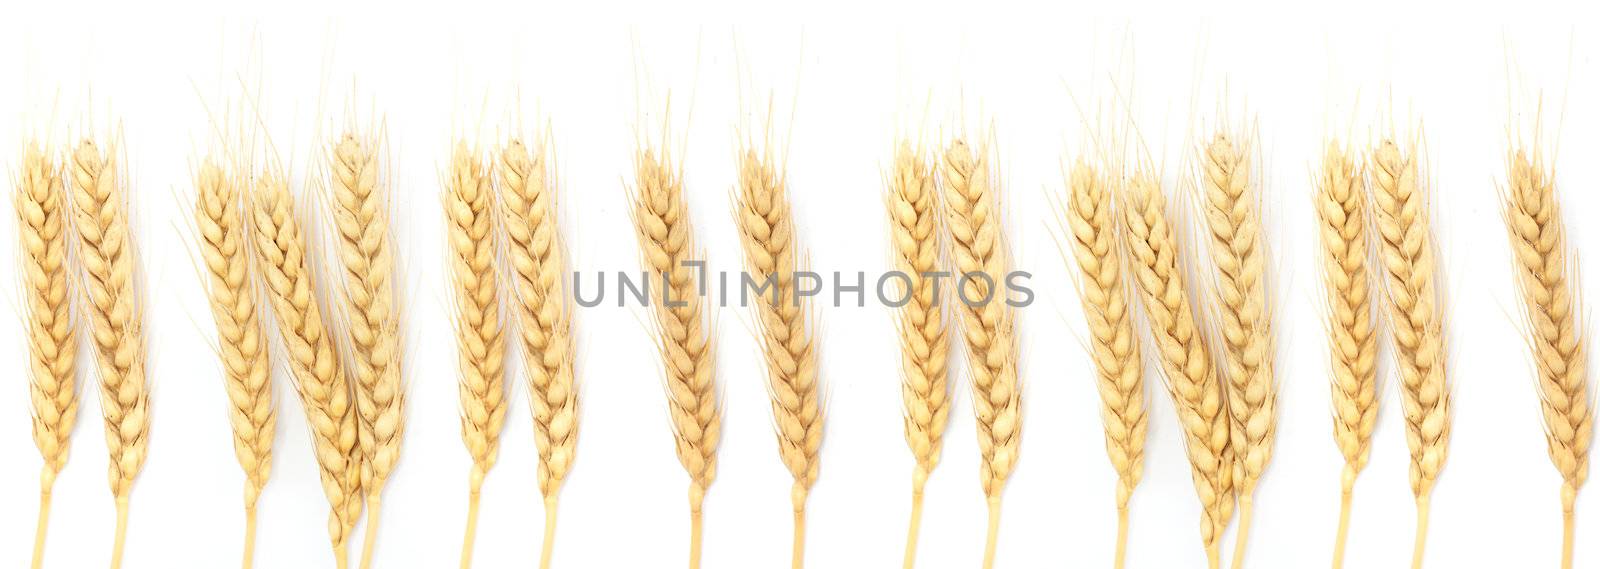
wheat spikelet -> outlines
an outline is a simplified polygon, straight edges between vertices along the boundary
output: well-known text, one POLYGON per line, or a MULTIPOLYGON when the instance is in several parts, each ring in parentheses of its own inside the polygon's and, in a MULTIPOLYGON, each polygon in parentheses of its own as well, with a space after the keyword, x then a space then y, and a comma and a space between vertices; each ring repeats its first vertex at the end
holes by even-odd
POLYGON ((1144 397, 1143 366, 1131 308, 1131 292, 1124 282, 1124 267, 1111 182, 1087 162, 1080 160, 1070 170, 1067 199, 1063 208, 1070 251, 1080 271, 1078 281, 1082 307, 1089 326, 1091 354, 1094 361, 1108 456, 1118 476, 1116 500, 1119 521, 1114 567, 1122 568, 1125 563, 1129 500, 1142 475, 1147 418, 1144 397))
POLYGON ((469 149, 465 142, 458 142, 454 150, 449 171, 445 178, 443 203, 450 253, 449 264, 453 287, 458 354, 461 431, 464 443, 473 461, 470 479, 468 522, 461 557, 463 569, 471 566, 480 491, 484 478, 497 460, 498 446, 507 407, 505 395, 505 334, 501 319, 497 262, 498 248, 491 177, 482 156, 469 149))
POLYGON ((558 493, 574 458, 578 424, 578 397, 575 381, 575 353, 571 328, 572 315, 564 289, 565 267, 563 242, 557 221, 557 185, 548 172, 544 146, 531 150, 519 140, 512 140, 501 152, 500 171, 502 212, 508 240, 520 334, 524 348, 539 456, 539 488, 546 501, 546 524, 540 567, 549 568, 553 545, 558 493))
POLYGON ((1504 192, 1506 201, 1504 213, 1513 251, 1516 281, 1527 309, 1529 341, 1534 357, 1549 456, 1563 480, 1561 494, 1564 522, 1562 568, 1572 567, 1574 510, 1577 494, 1588 475, 1588 458, 1593 430, 1593 414, 1588 383, 1586 342, 1578 326, 1574 283, 1567 259, 1569 251, 1552 175, 1537 151, 1531 157, 1520 147, 1508 157, 1509 183, 1504 192))
POLYGON ((34 569, 42 567, 53 485, 68 459, 70 438, 77 416, 77 396, 75 383, 77 344, 71 307, 71 276, 67 261, 69 223, 66 199, 59 165, 39 148, 38 143, 30 141, 24 151, 13 202, 18 222, 26 333, 29 351, 28 367, 33 439, 43 461, 40 477, 40 501, 32 563, 34 569))
POLYGON ((1231 419, 1230 436, 1235 459, 1233 481, 1240 504, 1240 523, 1231 567, 1242 568, 1252 518, 1254 489, 1271 457, 1276 424, 1276 386, 1274 372, 1275 345, 1266 281, 1266 255, 1259 209, 1260 187, 1254 180, 1248 140, 1241 144, 1220 132, 1204 150, 1201 187, 1207 226, 1212 239, 1211 256, 1216 269, 1215 284, 1220 305, 1220 330, 1226 365, 1221 367, 1231 419))
POLYGON ((1136 172, 1126 184, 1124 220, 1130 267, 1138 287, 1167 387, 1172 397, 1183 428, 1192 477, 1202 507, 1201 534, 1211 568, 1220 566, 1219 540, 1233 513, 1233 459, 1223 387, 1210 360, 1179 261, 1180 252, 1158 179, 1148 172, 1136 172))
POLYGON ((1430 492, 1446 459, 1450 427, 1450 395, 1446 376, 1443 309, 1437 288, 1433 238, 1429 227, 1426 188, 1419 182, 1413 147, 1404 151, 1392 141, 1385 139, 1370 157, 1371 188, 1376 215, 1376 226, 1399 378, 1411 457, 1410 480, 1418 507, 1418 525, 1412 565, 1418 569, 1422 565, 1430 492))
POLYGON ((914 567, 925 483, 939 461, 949 412, 948 355, 950 342, 943 309, 947 292, 935 285, 932 273, 939 270, 942 250, 939 195, 935 185, 932 164, 908 142, 902 141, 897 147, 886 201, 889 217, 896 270, 905 276, 905 304, 900 310, 899 328, 902 360, 902 392, 905 437, 916 461, 913 477, 912 512, 904 561, 905 569, 914 567))
POLYGON ((120 567, 130 491, 134 480, 141 469, 147 453, 149 421, 142 310, 135 281, 137 269, 126 209, 126 191, 114 148, 103 154, 93 141, 85 139, 72 155, 72 194, 76 212, 75 224, 79 237, 78 257, 82 265, 94 353, 96 358, 107 445, 110 452, 109 479, 119 514, 112 557, 112 568, 120 567))
POLYGON ((318 302, 318 290, 307 254, 307 238, 302 231, 285 178, 279 172, 268 172, 259 177, 251 195, 251 211, 258 264, 274 312, 297 393, 307 414, 324 492, 331 506, 328 528, 338 567, 346 567, 346 541, 361 512, 361 456, 358 446, 357 414, 351 400, 352 394, 332 338, 328 334, 318 302))
POLYGON ((399 307, 395 302, 393 279, 394 261, 390 242, 388 216, 388 188, 379 171, 377 141, 347 133, 331 150, 332 212, 338 239, 338 257, 344 270, 343 307, 348 320, 353 367, 349 376, 354 382, 360 439, 362 489, 366 496, 367 521, 360 568, 370 567, 381 515, 382 490, 399 457, 405 423, 405 393, 402 375, 399 307))
POLYGON ((264 323, 260 319, 256 286, 252 276, 252 260, 243 203, 240 194, 241 178, 230 175, 214 162, 208 159, 199 168, 194 181, 196 187, 195 220, 201 257, 206 270, 206 286, 217 331, 226 391, 230 402, 229 419, 233 434, 235 455, 246 477, 244 493, 246 529, 243 566, 252 566, 257 497, 270 476, 276 422, 264 323))
POLYGON ((758 153, 747 139, 739 160, 739 176, 734 215, 745 254, 745 264, 750 277, 771 284, 772 288, 755 303, 780 456, 794 480, 791 493, 794 516, 793 568, 803 567, 805 503, 808 493, 818 476, 823 422, 818 389, 816 352, 806 318, 809 305, 797 295, 794 279, 798 258, 792 213, 788 202, 785 175, 773 167, 770 150, 758 153))
POLYGON ((1368 214, 1363 170, 1349 151, 1335 142, 1329 142, 1317 179, 1314 206, 1317 212, 1322 246, 1320 260, 1325 287, 1328 321, 1334 437, 1346 463, 1342 473, 1341 514, 1335 544, 1333 567, 1342 567, 1350 514, 1351 496, 1357 476, 1367 463, 1378 409, 1377 371, 1377 338, 1372 307, 1372 280, 1369 267, 1368 214))
POLYGON ((1013 309, 1007 304, 1001 284, 1007 281, 1010 269, 998 206, 1001 200, 984 151, 974 152, 965 141, 957 138, 945 152, 941 169, 947 225, 951 240, 963 334, 966 341, 981 459, 980 480, 989 503, 989 528, 983 567, 993 566, 997 538, 1002 489, 1016 462, 1021 432, 1020 384, 1017 364, 1018 352, 1013 309))
POLYGON ((635 154, 636 185, 631 191, 634 203, 631 214, 637 230, 643 264, 651 274, 662 276, 662 286, 650 291, 659 347, 664 365, 668 403, 678 459, 690 478, 689 499, 691 514, 690 569, 699 567, 701 510, 705 492, 716 476, 716 452, 720 438, 720 425, 713 345, 698 289, 700 282, 694 266, 685 266, 702 253, 695 247, 680 174, 667 154, 659 155, 645 147, 635 154))

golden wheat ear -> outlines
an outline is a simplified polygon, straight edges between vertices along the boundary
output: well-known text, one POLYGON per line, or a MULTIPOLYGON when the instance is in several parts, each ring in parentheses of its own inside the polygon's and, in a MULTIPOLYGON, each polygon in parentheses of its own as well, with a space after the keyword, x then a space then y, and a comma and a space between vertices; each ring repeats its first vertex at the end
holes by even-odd
POLYGON ((366 497, 367 522, 360 563, 362 569, 370 568, 381 518, 382 493, 388 477, 399 460, 405 425, 405 387, 402 374, 402 342, 400 334, 400 310, 394 290, 395 265, 390 233, 388 182, 379 165, 380 157, 378 137, 347 133, 330 150, 332 218, 337 237, 338 258, 343 269, 342 306, 349 325, 353 383, 358 414, 359 448, 362 455, 361 485, 366 497))
POLYGON ((444 179, 443 210, 447 227, 450 272, 453 288, 459 376, 458 386, 463 442, 473 462, 470 479, 468 519, 461 555, 461 568, 471 567, 481 487, 485 477, 496 461, 507 408, 505 366, 506 345, 500 298, 498 261, 499 247, 492 179, 484 156, 469 149, 465 142, 458 142, 444 179))
POLYGON ((1002 492, 1018 458, 1021 427, 1020 385, 1017 362, 1018 350, 1013 311, 996 284, 1006 282, 1010 262, 999 214, 999 189, 990 168, 987 151, 975 151, 963 140, 956 138, 944 152, 940 178, 958 293, 957 307, 966 341, 981 459, 980 479, 989 507, 989 526, 983 567, 992 567, 996 550, 1002 492))
POLYGON ((1504 215, 1513 254, 1515 280, 1527 313, 1527 331, 1534 358, 1548 453, 1563 481, 1561 497, 1564 525, 1561 568, 1572 568, 1574 532, 1574 507, 1578 492, 1587 478, 1594 419, 1587 373, 1586 339, 1579 327, 1575 278, 1567 260, 1570 251, 1556 193, 1553 172, 1543 161, 1541 154, 1517 148, 1507 158, 1508 182, 1504 190, 1504 215))
POLYGON ((539 489, 545 500, 546 520, 540 567, 548 569, 553 551, 559 491, 574 459, 578 432, 578 401, 571 308, 563 287, 566 274, 564 243, 557 220, 557 181, 549 169, 547 140, 532 148, 513 138, 502 150, 499 164, 501 213, 506 232, 515 303, 533 412, 536 442, 539 455, 539 489))
POLYGON ((1437 285, 1434 238, 1430 228, 1427 186, 1419 178, 1414 146, 1403 149, 1391 140, 1385 140, 1370 154, 1369 167, 1379 249, 1385 288, 1401 394, 1404 403, 1408 445, 1411 457, 1410 479, 1417 506, 1417 526, 1413 557, 1413 569, 1422 567, 1431 491, 1447 456, 1451 418, 1442 297, 1437 285))
POLYGON ((1233 514, 1233 451, 1230 440, 1224 388, 1211 361, 1180 262, 1181 253, 1159 180, 1153 173, 1136 170, 1124 188, 1122 216, 1130 268, 1141 299, 1168 393, 1172 396, 1183 430, 1193 481, 1202 506, 1201 535, 1211 569, 1220 567, 1220 539, 1233 514))
POLYGON ((218 352, 221 357, 236 458, 245 475, 244 501, 246 516, 243 567, 253 566, 257 499, 270 476, 276 421, 265 327, 260 315, 248 224, 240 191, 246 177, 228 173, 212 159, 206 159, 194 176, 196 193, 194 216, 201 259, 205 268, 204 279, 218 338, 218 352))
POLYGON ((665 369, 665 384, 677 456, 690 479, 689 496, 691 524, 689 568, 698 568, 700 559, 702 507, 705 494, 716 475, 716 453, 720 438, 720 419, 715 371, 714 343, 698 289, 700 283, 694 266, 685 263, 704 261, 701 252, 696 248, 687 209, 680 169, 666 156, 644 147, 635 154, 635 185, 631 190, 633 201, 631 215, 637 231, 643 265, 650 274, 662 277, 662 286, 650 290, 658 345, 665 369))
POLYGON ((1252 141, 1247 137, 1241 140, 1219 132, 1203 150, 1201 188, 1215 274, 1215 296, 1219 301, 1220 335, 1225 365, 1221 367, 1231 419, 1230 433, 1234 456, 1234 487, 1239 499, 1240 522, 1230 568, 1242 568, 1252 519, 1254 490, 1271 458, 1276 428, 1276 379, 1273 371, 1276 348, 1268 289, 1267 253, 1260 210, 1261 190, 1252 157, 1252 141))
POLYGON ((1377 336, 1372 304, 1373 284, 1369 263, 1370 249, 1368 233, 1369 217, 1364 173, 1360 163, 1350 150, 1335 142, 1329 142, 1317 176, 1314 200, 1321 242, 1319 261, 1325 289, 1334 439, 1345 461, 1341 482, 1341 508, 1333 556, 1335 569, 1342 567, 1349 525, 1352 492, 1357 477, 1368 461, 1373 431, 1377 418, 1379 395, 1377 384, 1377 336))
POLYGON ((1116 499, 1118 518, 1114 568, 1125 566, 1129 500, 1142 475, 1147 419, 1144 395, 1143 363, 1132 311, 1132 292, 1124 281, 1123 249, 1120 244, 1113 183, 1092 165, 1080 158, 1071 169, 1067 181, 1067 196, 1062 208, 1068 249, 1077 266, 1080 301, 1089 328, 1090 350, 1095 369, 1108 457, 1118 476, 1116 499))
POLYGON ((311 432, 323 490, 330 505, 328 529, 338 568, 347 567, 347 540, 361 512, 361 454, 358 445, 357 414, 339 354, 323 318, 318 299, 318 286, 307 255, 308 243, 296 213, 294 200, 283 173, 270 170, 259 177, 250 195, 250 212, 258 265, 276 321, 298 397, 306 413, 311 432))
POLYGON ((142 318, 143 310, 135 277, 138 271, 127 211, 127 189, 115 147, 103 151, 94 141, 85 139, 71 155, 72 195, 76 213, 75 225, 79 238, 78 257, 83 269, 84 296, 90 319, 92 340, 97 366, 107 443, 110 454, 109 479, 118 512, 111 567, 120 567, 127 523, 129 497, 133 482, 142 468, 148 449, 149 410, 148 389, 145 374, 145 341, 142 318))
POLYGON ((775 168, 770 150, 757 151, 748 139, 740 155, 735 216, 745 254, 745 265, 751 277, 774 283, 771 295, 762 294, 755 310, 759 322, 758 333, 767 369, 768 386, 781 459, 793 478, 791 493, 794 515, 792 567, 803 567, 804 547, 805 505, 809 490, 818 477, 823 421, 818 385, 817 355, 807 318, 809 305, 798 297, 795 285, 795 273, 799 257, 784 172, 775 168))
POLYGON ((22 168, 15 181, 14 205, 18 223, 20 271, 23 290, 24 323, 28 347, 28 366, 32 437, 43 461, 40 476, 40 501, 32 561, 33 569, 42 567, 54 482, 68 460, 70 437, 76 422, 78 401, 75 382, 77 346, 71 303, 71 275, 67 255, 70 226, 67 197, 62 182, 60 165, 31 140, 23 151, 22 168))
POLYGON ((896 148, 886 201, 895 269, 905 277, 904 304, 899 310, 898 328, 901 350, 904 436, 916 462, 912 482, 912 509, 903 567, 911 569, 915 564, 925 484, 939 461, 950 405, 948 358, 950 342, 944 307, 947 291, 936 286, 932 275, 940 269, 942 257, 942 228, 939 195, 934 183, 933 166, 924 154, 913 149, 910 141, 901 141, 896 148))

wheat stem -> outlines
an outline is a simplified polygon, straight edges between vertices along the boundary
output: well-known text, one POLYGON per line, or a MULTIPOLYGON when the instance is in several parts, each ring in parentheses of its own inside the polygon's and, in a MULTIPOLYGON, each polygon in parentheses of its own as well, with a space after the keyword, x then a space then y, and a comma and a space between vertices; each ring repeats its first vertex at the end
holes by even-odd
POLYGON ((460 565, 462 569, 469 569, 472 565, 472 561, 479 508, 481 499, 481 480, 473 480, 469 494, 468 511, 465 534, 462 548, 460 565))
POLYGON ((924 493, 921 485, 916 485, 913 490, 912 497, 912 506, 903 565, 905 569, 912 569, 915 565, 917 545, 920 528, 924 498, 924 493))
POLYGON ((544 501, 545 515, 545 522, 539 568, 544 569, 550 569, 555 537, 558 508, 558 499, 556 495, 546 496, 544 501))
POLYGON ((1561 555, 1561 569, 1571 569, 1573 560, 1575 521, 1574 501, 1575 495, 1563 495, 1563 537, 1561 555))
POLYGON ((1425 493, 1416 497, 1416 531, 1412 561, 1411 565, 1413 569, 1419 569, 1423 568, 1424 552, 1429 522, 1430 502, 1429 495, 1425 493))
POLYGON ((116 500, 116 519, 113 550, 110 565, 111 569, 119 569, 122 564, 126 538, 127 521, 129 509, 128 496, 118 496, 116 500))
POLYGON ((1345 547, 1347 540, 1349 528, 1353 488, 1356 476, 1354 471, 1347 465, 1344 471, 1341 486, 1340 512, 1333 556, 1333 569, 1339 569, 1343 567, 1345 554, 1345 547))
POLYGON ((999 496, 988 498, 988 520, 985 551, 982 565, 983 569, 992 569, 995 560, 998 541, 1001 507, 1001 501, 999 496))
POLYGON ((792 560, 791 565, 793 569, 800 569, 804 567, 805 537, 806 518, 804 508, 802 506, 794 511, 793 516, 792 560))
POLYGON ((703 524, 702 501, 703 494, 698 496, 691 489, 690 508, 690 518, 691 522, 689 550, 689 569, 699 569, 701 557, 702 529, 703 524))
POLYGON ((1126 554, 1127 536, 1129 528, 1129 509, 1126 503, 1117 506, 1117 533, 1114 557, 1114 563, 1113 567, 1116 569, 1122 569, 1126 563, 1126 554))
POLYGON ((246 508, 245 519, 246 524, 243 548, 243 558, 242 565, 243 569, 251 569, 254 565, 254 554, 256 537, 257 521, 257 508, 252 504, 246 508))
POLYGON ((40 569, 42 566, 46 537, 52 494, 50 489, 41 491, 32 560, 31 565, 32 569, 40 569))

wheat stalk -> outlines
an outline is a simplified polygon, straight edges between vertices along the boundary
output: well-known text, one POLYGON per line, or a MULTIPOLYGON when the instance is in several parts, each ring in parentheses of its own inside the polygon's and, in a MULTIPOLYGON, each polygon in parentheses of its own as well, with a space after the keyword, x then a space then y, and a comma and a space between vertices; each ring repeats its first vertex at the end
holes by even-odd
POLYGON ((29 386, 33 439, 43 461, 40 477, 40 504, 31 566, 35 569, 42 567, 53 485, 69 456, 69 441, 77 416, 77 396, 75 383, 77 344, 71 306, 71 277, 67 256, 70 225, 59 165, 30 140, 23 153, 22 170, 17 179, 14 200, 18 222, 26 329, 29 352, 29 386))
POLYGON ((126 530, 129 493, 147 455, 149 423, 148 390, 145 374, 145 342, 139 293, 135 282, 137 269, 126 207, 126 190, 114 147, 103 153, 92 140, 85 139, 72 155, 72 194, 76 212, 75 225, 79 238, 78 256, 83 268, 85 296, 89 309, 92 341, 96 357, 107 444, 110 453, 109 480, 118 511, 111 567, 120 567, 126 530))
POLYGON ((996 550, 1002 490, 1017 460, 1021 433, 1020 385, 1017 362, 1018 350, 1013 311, 997 286, 1008 278, 1010 266, 998 208, 1001 200, 984 150, 974 153, 965 141, 957 138, 945 152, 941 169, 945 210, 960 301, 957 305, 967 349, 981 458, 980 480, 989 505, 989 526, 983 567, 992 567, 996 550))
POLYGON ((635 155, 636 186, 630 190, 634 202, 631 214, 638 233, 642 262, 650 273, 662 276, 662 286, 650 292, 659 350, 665 367, 665 382, 677 456, 690 479, 689 498, 691 516, 690 569, 699 567, 702 507, 705 492, 716 475, 716 452, 721 435, 713 342, 708 335, 709 326, 698 291, 697 273, 692 265, 701 253, 694 243, 679 166, 674 166, 668 154, 658 155, 650 148, 641 148, 635 155))
POLYGON ((485 477, 496 461, 506 410, 505 353, 506 345, 499 298, 498 245, 491 178, 483 157, 469 149, 465 142, 458 142, 454 150, 449 171, 444 180, 443 210, 446 218, 450 269, 453 288, 458 354, 461 431, 464 443, 473 461, 470 479, 468 522, 461 555, 461 566, 465 569, 471 565, 481 487, 485 477))
POLYGON ((1367 463, 1378 409, 1377 371, 1377 338, 1371 299, 1372 281, 1369 267, 1368 216, 1364 172, 1349 151, 1335 142, 1329 142, 1317 179, 1314 200, 1321 237, 1320 262, 1325 284, 1334 433, 1335 441, 1345 460, 1342 479, 1340 519, 1335 543, 1333 567, 1342 567, 1354 482, 1367 463))
POLYGON ((1259 208, 1260 186, 1254 181, 1248 141, 1240 144, 1220 132, 1204 150, 1201 188, 1207 225, 1212 241, 1210 249, 1216 276, 1214 282, 1218 293, 1221 337, 1225 364, 1222 369, 1231 419, 1230 434, 1234 457, 1234 489, 1239 498, 1240 522, 1231 567, 1242 568, 1252 519, 1254 489, 1271 457, 1276 424, 1275 344, 1266 281, 1266 254, 1259 208))
POLYGON ((405 426, 405 389, 402 376, 399 306, 395 302, 393 279, 394 261, 389 232, 388 187, 379 170, 377 141, 348 133, 330 150, 332 213, 338 239, 338 256, 344 269, 343 306, 348 323, 353 366, 349 377, 354 380, 356 406, 359 416, 359 448, 362 455, 361 486, 366 497, 367 520, 360 564, 361 569, 370 567, 381 515, 382 491, 398 459, 405 426))
POLYGON ((1070 251, 1079 271, 1078 286, 1082 306, 1089 329, 1091 354, 1095 367, 1107 453, 1118 476, 1116 499, 1118 522, 1114 566, 1120 569, 1125 564, 1129 500, 1142 475, 1147 419, 1144 397, 1143 366, 1131 308, 1131 293, 1124 281, 1124 266, 1111 182, 1086 161, 1079 160, 1071 169, 1067 185, 1068 193, 1063 209, 1070 251))
POLYGON ((202 261, 206 269, 206 286, 218 335, 219 351, 224 370, 224 383, 230 404, 229 419, 233 434, 235 455, 245 475, 244 499, 246 515, 243 567, 253 566, 257 500, 270 475, 276 422, 265 328, 260 316, 244 207, 239 191, 242 177, 231 176, 210 159, 203 162, 195 176, 196 189, 195 220, 202 261))
POLYGON ((1566 257, 1570 252, 1551 173, 1537 151, 1531 156, 1520 148, 1508 156, 1509 184, 1504 190, 1505 204, 1504 213, 1513 252, 1516 282, 1526 306, 1530 346, 1533 350, 1548 453, 1563 480, 1561 495, 1564 524, 1561 568, 1572 568, 1574 511, 1577 494, 1588 475, 1588 458, 1593 430, 1593 411, 1590 405, 1585 340, 1577 324, 1574 279, 1566 257))
POLYGON ((268 172, 258 178, 251 195, 251 211, 258 263, 274 312, 296 390, 306 412, 311 431, 323 489, 330 504, 329 533, 338 567, 345 568, 347 539, 361 512, 361 456, 358 446, 357 413, 351 401, 352 394, 333 340, 328 334, 318 302, 318 289, 307 255, 307 238, 302 232, 285 178, 278 172, 268 172))
POLYGON ((573 461, 578 429, 578 397, 575 382, 572 318, 563 283, 566 276, 563 242, 557 221, 557 183, 548 173, 545 145, 531 150, 519 140, 513 140, 502 150, 500 163, 501 209, 508 239, 510 263, 530 391, 539 461, 539 489, 545 498, 546 520, 540 567, 549 568, 552 554, 559 490, 573 461))
POLYGON ((1450 395, 1447 381, 1443 307, 1437 286, 1433 239, 1429 227, 1426 188, 1419 182, 1413 147, 1404 151, 1391 140, 1384 140, 1370 157, 1371 187, 1376 215, 1376 227, 1388 301, 1389 319, 1395 350, 1411 458, 1410 477, 1418 508, 1418 520, 1412 567, 1422 566, 1431 490, 1446 459, 1450 427, 1450 395))
POLYGON ((1159 180, 1149 172, 1137 171, 1125 186, 1125 240, 1132 274, 1137 285, 1164 375, 1165 384, 1174 401, 1182 427, 1193 480, 1202 507, 1201 534, 1211 568, 1220 566, 1219 540, 1233 514, 1233 454, 1229 437, 1229 418, 1225 408, 1224 389, 1209 356, 1179 261, 1180 253, 1159 180))
POLYGON ((797 295, 794 279, 798 258, 792 213, 788 201, 785 174, 773 167, 770 149, 758 153, 747 139, 739 161, 739 174, 734 217, 739 230, 749 276, 771 284, 771 291, 755 302, 771 400, 780 457, 793 479, 791 497, 794 510, 794 535, 792 565, 797 569, 803 566, 806 495, 818 476, 823 424, 817 378, 817 356, 806 318, 809 304, 797 295))
POLYGON ((905 437, 916 461, 912 484, 912 512, 904 559, 905 569, 914 567, 925 485, 930 474, 939 461, 949 411, 948 356, 950 344, 943 305, 948 293, 936 286, 933 273, 939 270, 942 250, 939 195, 935 185, 932 164, 908 142, 903 141, 897 146, 886 202, 891 230, 895 270, 903 274, 906 284, 904 291, 906 302, 900 310, 899 328, 903 375, 901 388, 905 437))

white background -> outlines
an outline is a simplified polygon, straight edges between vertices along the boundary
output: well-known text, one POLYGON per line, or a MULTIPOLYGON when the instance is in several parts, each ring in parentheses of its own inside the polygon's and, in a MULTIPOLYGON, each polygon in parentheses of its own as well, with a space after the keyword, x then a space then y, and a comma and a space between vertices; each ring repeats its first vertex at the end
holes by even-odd
MULTIPOLYGON (((1312 13, 1248 6, 1186 7, 1176 2, 1116 9, 991 10, 978 5, 852 6, 836 13, 739 5, 688 11, 626 4, 565 11, 522 4, 428 13, 373 6, 279 5, 271 15, 205 15, 202 6, 6 8, 0 27, 0 167, 13 177, 22 141, 36 134, 60 143, 121 127, 148 296, 153 419, 149 460, 133 492, 126 568, 210 568, 236 564, 243 514, 212 330, 188 235, 189 172, 214 141, 211 124, 255 90, 265 131, 293 163, 298 182, 320 141, 350 122, 387 124, 397 247, 402 252, 410 403, 403 459, 386 492, 378 564, 389 567, 454 567, 459 551, 469 460, 460 443, 438 180, 455 136, 490 144, 511 130, 513 113, 552 125, 564 178, 564 230, 577 271, 636 270, 637 252, 624 193, 636 134, 659 136, 669 90, 676 146, 686 148, 688 200, 713 269, 738 270, 739 248, 729 214, 737 125, 762 120, 742 113, 774 92, 799 229, 817 270, 876 273, 889 267, 881 176, 901 131, 939 145, 961 127, 995 132, 1017 268, 1033 272, 1038 302, 1021 311, 1025 417, 1021 461, 1007 489, 998 562, 1005 567, 1109 567, 1114 531, 1114 475, 1104 456, 1098 406, 1070 273, 1055 247, 1049 202, 1063 190, 1058 162, 1090 146, 1088 122, 1131 115, 1175 192, 1196 141, 1222 117, 1259 127, 1280 344, 1280 419, 1275 457, 1260 487, 1249 565, 1260 568, 1325 566, 1336 520, 1341 459, 1333 444, 1309 179, 1329 135, 1369 144, 1391 125, 1410 133, 1423 124, 1448 293, 1455 422, 1449 462, 1435 491, 1429 567, 1555 566, 1560 536, 1559 478, 1547 460, 1496 195, 1510 132, 1527 132, 1540 93, 1574 246, 1600 252, 1600 234, 1581 225, 1600 209, 1600 51, 1594 17, 1542 7, 1347 5, 1312 13), (1117 99, 1133 102, 1129 111, 1094 111, 1117 99)), ((640 309, 608 305, 578 311, 583 402, 577 463, 561 496, 557 567, 674 567, 687 555, 686 479, 672 452, 658 363, 640 309)), ((828 428, 810 508, 808 560, 813 567, 894 567, 902 554, 912 461, 900 433, 897 343, 889 309, 820 308, 828 428)), ((705 568, 785 567, 790 553, 789 476, 778 461, 749 314, 731 307, 718 312, 724 417, 719 476, 706 501, 705 568)), ((30 440, 12 216, 0 220, 0 293, 9 323, 0 327, 0 467, 0 566, 25 565, 33 534, 39 460, 30 440)), ((1129 567, 1202 567, 1197 507, 1172 408, 1152 367, 1147 377, 1151 419, 1145 476, 1133 500, 1129 567)), ((330 567, 321 492, 299 404, 284 373, 277 376, 280 417, 273 478, 261 499, 258 567, 330 567)), ((1414 516, 1398 397, 1385 356, 1382 408, 1370 464, 1357 485, 1348 567, 1400 567, 1409 559, 1414 516)), ((71 460, 57 484, 47 560, 50 567, 102 567, 108 558, 114 517, 92 378, 86 376, 71 460)), ((920 559, 924 567, 975 567, 982 554, 985 521, 967 382, 959 379, 942 463, 929 483, 920 559)), ((519 381, 500 456, 486 486, 476 555, 482 568, 533 565, 543 524, 527 403, 519 381)), ((1600 567, 1600 505, 1591 491, 1579 501, 1578 567, 1600 567)))

